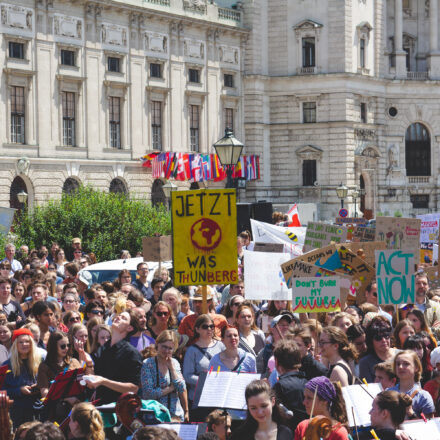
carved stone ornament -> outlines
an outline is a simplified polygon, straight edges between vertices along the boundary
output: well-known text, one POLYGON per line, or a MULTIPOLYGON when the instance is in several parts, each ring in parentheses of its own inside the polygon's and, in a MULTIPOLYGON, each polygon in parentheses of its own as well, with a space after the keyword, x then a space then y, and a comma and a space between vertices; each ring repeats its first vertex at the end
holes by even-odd
POLYGON ((166 54, 168 51, 168 39, 167 35, 153 32, 144 32, 144 38, 145 50, 153 52, 166 54))
POLYGON ((185 10, 189 10, 204 13, 206 13, 207 7, 207 1, 205 0, 183 0, 183 6, 185 10))
POLYGON ((237 64, 239 63, 239 49, 235 47, 227 46, 223 45, 219 47, 219 57, 220 61, 224 63, 237 64))
POLYGON ((296 155, 300 158, 304 160, 320 160, 324 151, 320 148, 315 146, 310 145, 306 145, 306 146, 301 147, 296 150, 296 155))
POLYGON ((24 157, 23 157, 18 160, 16 165, 17 167, 18 172, 21 174, 27 174, 28 170, 29 170, 30 162, 28 158, 24 157))
POLYGON ((202 41, 189 39, 185 39, 184 44, 184 55, 187 57, 192 58, 203 59, 204 57, 204 42, 202 41))
POLYGON ((60 14, 55 14, 53 19, 54 33, 57 36, 79 39, 82 39, 83 20, 80 18, 62 15, 60 14))
POLYGON ((3 4, 1 7, 1 21, 3 26, 31 31, 33 30, 33 10, 31 9, 15 5, 3 4))
POLYGON ((320 31, 323 26, 322 24, 309 19, 307 19, 300 22, 296 25, 293 28, 295 32, 296 37, 298 41, 303 36, 315 36, 319 41, 320 31))
POLYGON ((359 139, 366 140, 371 140, 376 139, 376 131, 372 129, 368 129, 356 128, 354 131, 355 136, 359 139))
POLYGON ((123 47, 127 47, 127 29, 128 28, 112 24, 101 24, 101 39, 102 43, 112 45, 123 47))

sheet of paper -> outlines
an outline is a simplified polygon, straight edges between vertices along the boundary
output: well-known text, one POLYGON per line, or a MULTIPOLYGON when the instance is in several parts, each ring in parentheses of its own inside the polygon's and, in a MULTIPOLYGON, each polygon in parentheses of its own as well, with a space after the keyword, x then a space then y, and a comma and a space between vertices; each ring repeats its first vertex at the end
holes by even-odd
POLYGON ((248 384, 255 380, 260 379, 261 375, 259 374, 255 374, 243 373, 239 374, 235 373, 231 373, 233 376, 231 383, 230 391, 227 396, 226 403, 227 407, 234 409, 240 409, 244 410, 247 409, 245 398, 245 390, 248 384))
POLYGON ((196 440, 198 433, 198 425, 196 424, 160 424, 159 427, 167 429, 174 430, 182 440, 196 440))
POLYGON ((352 409, 353 408, 357 426, 370 426, 371 422, 369 413, 371 409, 374 398, 382 389, 381 384, 371 383, 367 386, 363 385, 351 385, 342 388, 342 393, 345 401, 349 426, 354 428, 355 424, 352 409))
POLYGON ((412 440, 440 440, 440 418, 435 418, 425 422, 422 420, 417 420, 405 422, 400 427, 409 435, 412 440))

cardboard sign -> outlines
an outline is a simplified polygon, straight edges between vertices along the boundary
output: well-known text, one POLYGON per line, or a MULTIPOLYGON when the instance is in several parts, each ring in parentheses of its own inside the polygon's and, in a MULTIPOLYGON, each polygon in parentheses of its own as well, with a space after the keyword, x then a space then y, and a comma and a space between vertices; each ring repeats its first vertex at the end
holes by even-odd
POLYGON ((439 266, 433 266, 431 267, 425 268, 424 271, 427 275, 430 287, 431 288, 440 288, 440 281, 439 266))
POLYGON ((172 238, 170 234, 169 236, 165 236, 143 237, 142 239, 143 255, 144 261, 152 261, 156 262, 161 261, 167 261, 172 259, 172 238))
POLYGON ((420 239, 420 243, 426 243, 433 244, 438 242, 439 234, 439 222, 438 219, 423 221, 423 219, 421 223, 420 239))
POLYGON ((238 278, 237 239, 236 193, 234 189, 205 190, 177 191, 172 192, 173 251, 174 261, 174 281, 177 286, 188 285, 227 284, 236 282, 238 278))
POLYGON ((309 278, 300 277, 292 279, 293 312, 299 313, 316 312, 332 312, 341 310, 340 297, 340 286, 339 277, 309 278))
POLYGON ((363 258, 371 267, 375 266, 375 251, 378 250, 386 249, 386 246, 384 242, 377 242, 356 242, 344 243, 343 245, 349 249, 354 253, 357 254, 361 249, 364 256, 360 258, 363 258))
POLYGON ((342 226, 323 223, 313 222, 309 222, 306 232, 306 235, 304 243, 304 252, 323 247, 333 242, 337 243, 341 243, 346 241, 347 233, 347 229, 342 226))
POLYGON ((7 235, 9 232, 13 222, 15 212, 18 211, 14 208, 0 207, 0 231, 3 235, 7 235))
POLYGON ((348 224, 355 225, 366 225, 368 220, 364 218, 354 217, 336 217, 335 224, 340 225, 348 224))
POLYGON ((387 249, 403 249, 406 251, 410 251, 414 254, 416 263, 419 263, 419 251, 421 219, 386 217, 377 217, 376 222, 376 241, 384 241, 387 249))
POLYGON ((281 243, 255 243, 253 251, 256 252, 266 252, 283 253, 284 251, 284 245, 281 243))
POLYGON ((281 270, 280 266, 291 258, 290 254, 286 253, 273 253, 255 252, 244 250, 244 266, 245 298, 255 300, 291 300, 292 294, 291 289, 288 288, 281 270))
POLYGON ((300 256, 296 258, 297 260, 304 261, 310 264, 314 265, 330 270, 334 271, 336 268, 340 268, 341 265, 336 246, 334 245, 330 245, 322 248, 316 249, 300 256))
POLYGON ((415 304, 415 282, 414 267, 415 257, 413 251, 399 250, 380 250, 375 252, 376 258, 376 273, 378 296, 378 304, 391 304, 396 305, 408 303, 415 304))
POLYGON ((376 228, 369 227, 357 226, 354 231, 352 235, 352 241, 355 242, 367 242, 374 241, 375 239, 376 228))
POLYGON ((289 289, 291 286, 292 278, 304 277, 319 277, 326 276, 335 275, 335 272, 327 270, 311 264, 305 262, 298 259, 293 259, 281 265, 281 269, 285 280, 289 289))

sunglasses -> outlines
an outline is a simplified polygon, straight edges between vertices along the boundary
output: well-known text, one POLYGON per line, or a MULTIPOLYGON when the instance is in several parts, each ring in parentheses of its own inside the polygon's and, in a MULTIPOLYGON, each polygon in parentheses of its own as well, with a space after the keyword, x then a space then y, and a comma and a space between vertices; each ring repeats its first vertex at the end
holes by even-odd
POLYGON ((73 317, 69 319, 69 322, 80 322, 81 320, 81 318, 79 317, 73 317))
POLYGON ((402 310, 412 310, 414 307, 414 305, 410 304, 409 304, 405 305, 405 306, 400 309, 402 310))
POLYGON ((82 254, 82 251, 80 250, 78 251, 74 251, 75 254, 79 254, 78 253, 82 254))
POLYGON ((169 312, 155 312, 158 317, 165 317, 169 315, 169 312))
POLYGON ((390 335, 389 333, 385 333, 383 334, 379 334, 374 336, 373 339, 378 342, 382 340, 383 339, 390 339, 390 335))
POLYGON ((70 348, 70 344, 63 344, 58 347, 62 350, 63 350, 67 348, 70 348))
POLYGON ((211 329, 212 331, 215 327, 215 325, 213 324, 210 325, 204 324, 200 326, 202 327, 201 328, 205 330, 211 329))
POLYGON ((241 305, 243 303, 237 302, 235 302, 230 305, 232 306, 237 306, 237 307, 241 305))
POLYGON ((91 310, 91 313, 95 315, 102 315, 103 313, 103 311, 99 310, 91 310))

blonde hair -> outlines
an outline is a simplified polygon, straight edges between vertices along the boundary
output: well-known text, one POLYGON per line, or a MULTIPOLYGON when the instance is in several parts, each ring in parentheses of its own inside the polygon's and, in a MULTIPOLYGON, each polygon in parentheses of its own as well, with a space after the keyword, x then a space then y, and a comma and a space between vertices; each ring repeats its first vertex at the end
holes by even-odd
POLYGON ((104 425, 101 416, 99 412, 95 407, 95 406, 87 402, 82 402, 75 405, 72 410, 71 419, 79 424, 79 427, 82 433, 87 440, 105 440, 104 425))
POLYGON ((26 362, 28 369, 32 376, 37 376, 38 368, 41 362, 41 357, 37 351, 35 343, 33 339, 30 335, 23 335, 16 338, 13 343, 11 349, 10 356, 11 368, 12 372, 15 377, 19 376, 23 372, 22 370, 24 362, 26 362), (17 347, 19 339, 24 336, 28 337, 31 343, 30 350, 28 356, 25 360, 22 360, 18 351, 17 347))

